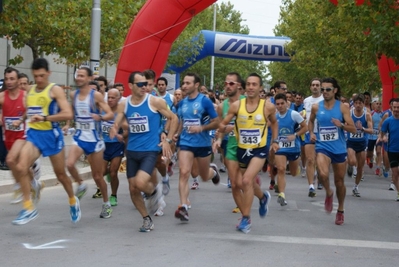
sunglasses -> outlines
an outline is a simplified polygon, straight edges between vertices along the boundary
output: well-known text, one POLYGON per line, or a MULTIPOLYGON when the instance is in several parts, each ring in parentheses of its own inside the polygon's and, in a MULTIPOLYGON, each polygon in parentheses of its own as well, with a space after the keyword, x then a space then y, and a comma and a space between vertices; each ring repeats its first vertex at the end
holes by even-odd
POLYGON ((321 88, 321 92, 327 91, 325 92, 330 92, 335 88, 321 88))
POLYGON ((227 86, 228 85, 232 86, 236 84, 238 82, 231 82, 233 81, 229 82, 225 81, 224 84, 227 86))
POLYGON ((139 87, 143 87, 148 85, 148 82, 139 82, 135 83, 132 84, 135 84, 139 87))

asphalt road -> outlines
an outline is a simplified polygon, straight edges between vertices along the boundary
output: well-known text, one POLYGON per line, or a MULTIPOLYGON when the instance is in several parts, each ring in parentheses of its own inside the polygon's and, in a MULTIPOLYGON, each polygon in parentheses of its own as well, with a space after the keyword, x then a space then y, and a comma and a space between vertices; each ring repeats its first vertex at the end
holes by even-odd
MULTIPOLYGON (((119 175, 121 182, 118 196, 119 204, 114 210, 111 219, 99 219, 102 200, 90 198, 96 189, 92 180, 87 181, 90 190, 81 202, 82 220, 75 226, 70 221, 67 197, 60 185, 44 189, 38 208, 40 217, 24 226, 15 226, 10 223, 20 210, 20 205, 9 205, 10 194, 0 195, 1 210, 0 223, 1 242, 0 247, 0 266, 246 266, 394 266, 398 263, 399 241, 398 226, 399 204, 396 200, 396 192, 388 190, 389 180, 371 175, 370 171, 366 170, 366 180, 358 187, 362 197, 356 198, 351 195, 353 180, 346 178, 347 192, 345 214, 345 224, 341 226, 334 225, 335 213, 329 215, 324 212, 324 191, 317 191, 318 195, 312 200, 307 195, 307 183, 305 178, 287 176, 287 187, 286 194, 288 206, 280 207, 275 193, 271 192, 272 197, 269 215, 264 219, 258 218, 258 202, 254 201, 252 212, 252 231, 247 235, 235 230, 235 226, 239 221, 241 215, 230 213, 234 205, 230 190, 224 185, 215 186, 210 182, 200 184, 200 189, 189 193, 193 208, 189 211, 190 222, 184 224, 174 218, 174 212, 178 204, 177 173, 171 179, 171 190, 166 199, 167 205, 164 217, 153 217, 155 228, 151 233, 138 232, 143 220, 131 202, 124 173, 119 175)), ((263 189, 268 187, 269 179, 267 174, 263 174, 263 189)), ((222 174, 222 183, 226 181, 226 175, 222 174)), ((336 210, 336 197, 333 202, 336 210)))

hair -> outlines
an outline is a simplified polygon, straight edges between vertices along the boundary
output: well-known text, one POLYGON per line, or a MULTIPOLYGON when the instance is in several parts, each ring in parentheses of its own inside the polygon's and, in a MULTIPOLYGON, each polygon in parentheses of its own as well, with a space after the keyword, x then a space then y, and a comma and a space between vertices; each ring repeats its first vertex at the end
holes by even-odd
POLYGON ((99 91, 100 91, 100 87, 97 81, 93 80, 94 81, 90 81, 89 84, 90 85, 95 85, 96 86, 96 90, 99 91))
POLYGON ((260 85, 261 86, 263 86, 263 82, 262 78, 259 74, 255 73, 252 73, 248 75, 247 79, 250 77, 257 77, 259 79, 260 85))
POLYGON ((286 102, 287 102, 287 98, 285 94, 281 93, 277 94, 274 96, 275 101, 279 100, 277 99, 282 99, 286 102))
POLYGON ((105 78, 107 77, 101 76, 98 77, 93 80, 97 81, 101 81, 104 82, 104 83, 107 88, 108 84, 108 80, 105 78))
POLYGON ((272 97, 275 95, 273 93, 269 92, 267 94, 266 92, 266 97, 272 97))
POLYGON ((4 71, 4 75, 10 73, 15 72, 15 74, 16 72, 18 79, 20 74, 18 70, 12 67, 7 67, 4 71))
POLYGON ((49 71, 49 65, 48 61, 44 58, 38 58, 34 60, 32 64, 31 69, 33 70, 46 69, 44 70, 49 71))
POLYGON ((335 94, 334 98, 338 100, 340 100, 341 93, 341 89, 336 79, 332 77, 327 77, 322 79, 321 83, 331 83, 335 89, 336 88, 337 88, 337 92, 335 94))
POLYGON ((285 81, 280 80, 275 82, 273 87, 276 89, 278 89, 282 86, 280 85, 283 84, 287 85, 285 81))
POLYGON ((322 82, 321 79, 316 77, 316 78, 311 79, 310 83, 310 87, 312 85, 313 81, 319 81, 321 83, 322 82))
POLYGON ((294 96, 295 94, 291 91, 286 91, 286 94, 290 94, 294 96))
POLYGON ((154 70, 150 69, 147 69, 143 71, 143 74, 147 80, 153 80, 155 81, 156 74, 154 70))
POLYGON ((198 74, 194 73, 188 73, 184 76, 194 77, 194 84, 198 83, 201 84, 201 80, 198 74))
POLYGON ((236 76, 236 79, 238 83, 242 83, 242 79, 239 73, 237 72, 230 72, 226 75, 231 76, 236 76))
POLYGON ((113 86, 113 88, 120 87, 124 88, 124 87, 123 83, 115 83, 113 86))
POLYGON ((394 102, 399 102, 398 99, 399 98, 391 98, 389 102, 389 105, 393 104, 391 103, 394 102))
POLYGON ((298 92, 296 92, 295 97, 298 96, 302 97, 304 95, 302 93, 298 92))
POLYGON ((168 85, 168 80, 164 77, 160 77, 157 79, 157 83, 160 81, 164 81, 166 86, 168 85))
POLYGON ((364 103, 365 99, 364 94, 358 94, 353 100, 353 102, 359 101, 363 103, 364 103))
POLYGON ((85 70, 88 76, 91 77, 93 76, 93 74, 92 70, 88 67, 82 66, 84 67, 80 67, 79 70, 85 70))
POLYGON ((143 73, 139 71, 135 71, 133 72, 129 75, 129 77, 128 82, 132 84, 134 84, 135 76, 138 75, 143 76, 145 77, 144 73, 143 73))
POLYGON ((20 73, 19 72, 18 79, 27 78, 29 84, 29 77, 24 73, 20 73))
POLYGON ((371 99, 371 94, 368 92, 364 92, 363 95, 366 96, 366 95, 370 97, 371 99))

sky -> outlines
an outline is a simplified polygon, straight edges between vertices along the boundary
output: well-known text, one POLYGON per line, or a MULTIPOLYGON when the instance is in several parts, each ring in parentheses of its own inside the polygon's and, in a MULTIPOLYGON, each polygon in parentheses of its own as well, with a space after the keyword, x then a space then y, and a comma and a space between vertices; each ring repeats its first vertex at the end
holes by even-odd
POLYGON ((249 27, 250 31, 250 35, 267 36, 274 36, 273 29, 278 22, 280 10, 280 7, 282 0, 219 0, 218 3, 225 2, 229 2, 234 5, 234 9, 240 11, 244 20, 243 24, 245 24, 249 27))

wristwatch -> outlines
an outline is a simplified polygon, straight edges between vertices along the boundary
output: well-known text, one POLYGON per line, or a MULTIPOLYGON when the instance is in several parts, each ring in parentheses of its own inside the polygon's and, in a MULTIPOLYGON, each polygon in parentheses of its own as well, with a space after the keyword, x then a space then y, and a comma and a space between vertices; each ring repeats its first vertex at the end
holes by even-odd
POLYGON ((172 140, 167 138, 165 140, 170 144, 172 144, 172 140))
POLYGON ((279 144, 279 140, 278 139, 274 139, 272 143, 274 143, 279 144))

